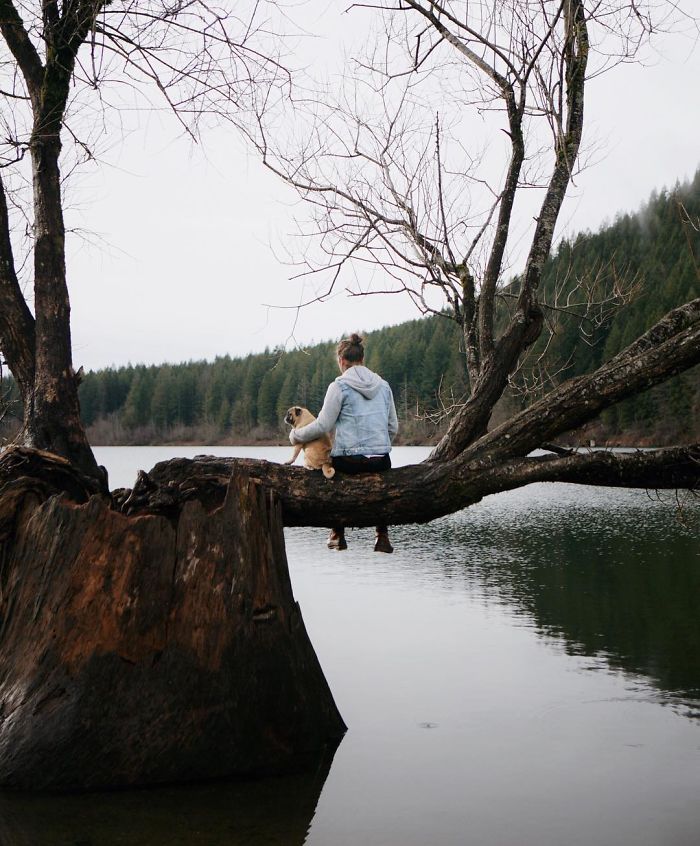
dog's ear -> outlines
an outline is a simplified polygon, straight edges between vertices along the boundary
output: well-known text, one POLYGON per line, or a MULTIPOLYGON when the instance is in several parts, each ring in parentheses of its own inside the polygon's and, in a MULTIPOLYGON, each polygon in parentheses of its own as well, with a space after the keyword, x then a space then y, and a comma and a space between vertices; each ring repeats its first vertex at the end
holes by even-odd
POLYGON ((295 409, 294 410, 297 417, 301 415, 302 411, 303 410, 299 407, 295 407, 295 409))

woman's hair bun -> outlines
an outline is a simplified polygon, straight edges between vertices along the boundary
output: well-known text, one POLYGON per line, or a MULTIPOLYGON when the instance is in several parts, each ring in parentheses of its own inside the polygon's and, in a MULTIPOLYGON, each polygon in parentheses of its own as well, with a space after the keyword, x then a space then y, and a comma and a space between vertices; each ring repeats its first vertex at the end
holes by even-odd
POLYGON ((341 340, 337 347, 337 355, 349 362, 354 364, 363 362, 364 356, 363 338, 358 333, 353 333, 350 337, 341 340))

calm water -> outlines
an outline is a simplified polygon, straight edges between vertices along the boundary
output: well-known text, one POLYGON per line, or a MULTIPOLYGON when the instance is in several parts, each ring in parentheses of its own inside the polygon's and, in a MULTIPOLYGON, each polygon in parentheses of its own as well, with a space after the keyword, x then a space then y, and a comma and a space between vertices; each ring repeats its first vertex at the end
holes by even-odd
MULTIPOLYGON (((205 846, 357 846, 698 846, 700 829, 700 504, 687 504, 681 523, 671 494, 661 502, 643 492, 559 485, 535 485, 489 498, 469 510, 426 526, 395 528, 393 557, 373 554, 370 530, 349 532, 347 552, 327 552, 321 529, 287 530, 287 549, 294 587, 312 640, 349 729, 334 758, 304 777, 56 799, 0 797, 0 843, 4 845, 205 846)), ((288 449, 200 448, 104 448, 97 451, 114 487, 132 484, 137 471, 173 455, 233 454, 285 460, 288 449)), ((408 447, 395 451, 395 464, 419 461, 427 451, 408 447)))

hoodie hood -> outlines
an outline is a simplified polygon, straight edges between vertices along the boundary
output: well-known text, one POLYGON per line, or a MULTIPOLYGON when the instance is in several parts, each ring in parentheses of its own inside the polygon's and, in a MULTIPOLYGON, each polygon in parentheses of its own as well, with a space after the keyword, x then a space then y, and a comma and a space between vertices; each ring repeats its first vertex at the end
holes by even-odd
POLYGON ((383 381, 380 376, 363 365, 354 365, 346 370, 342 375, 336 378, 335 382, 342 382, 355 390, 368 399, 372 399, 379 391, 383 381))

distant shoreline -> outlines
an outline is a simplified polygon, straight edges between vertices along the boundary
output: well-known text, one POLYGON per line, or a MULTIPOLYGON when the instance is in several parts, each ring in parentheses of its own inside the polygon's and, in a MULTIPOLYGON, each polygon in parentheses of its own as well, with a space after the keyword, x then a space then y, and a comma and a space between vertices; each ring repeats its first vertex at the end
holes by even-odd
MULTIPOLYGON (((127 442, 113 443, 103 443, 91 442, 91 446, 96 448, 113 447, 229 447, 285 447, 290 445, 287 439, 255 439, 251 438, 231 440, 227 439, 204 442, 197 440, 167 440, 144 443, 127 442)), ((591 439, 579 439, 556 444, 564 448, 574 449, 587 448, 603 448, 650 449, 685 445, 674 441, 662 442, 655 439, 641 438, 635 439, 631 442, 621 440, 617 438, 599 440, 591 439)), ((393 447, 434 447, 438 439, 431 441, 416 442, 411 440, 394 442, 393 447)))
MULTIPOLYGON (((291 447, 288 439, 266 439, 242 438, 237 440, 225 439, 218 439, 204 442, 200 440, 185 439, 163 440, 144 442, 132 442, 128 441, 105 443, 91 441, 90 445, 97 448, 104 447, 148 447, 179 446, 196 447, 200 446, 223 447, 291 447)), ((431 442, 416 442, 412 440, 403 440, 394 442, 393 446, 430 447, 437 443, 437 439, 431 442)))
MULTIPOLYGON (((92 447, 153 447, 157 446, 178 447, 279 447, 290 446, 286 436, 270 437, 260 437, 239 435, 213 438, 181 437, 157 439, 153 438, 100 438, 99 433, 88 430, 88 439, 92 447)), ((694 442, 687 431, 684 438, 673 437, 678 432, 658 433, 643 433, 632 430, 625 432, 624 438, 606 433, 597 421, 588 428, 569 434, 569 438, 557 440, 558 445, 567 448, 595 447, 604 448, 660 448, 672 446, 681 446, 694 442)), ((393 446, 406 446, 433 447, 439 442, 441 436, 437 435, 429 438, 405 437, 399 436, 393 446)), ((0 447, 9 445, 15 432, 8 427, 4 432, 0 432, 0 447)))

